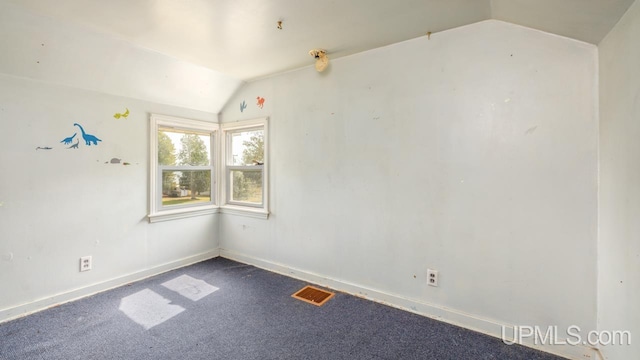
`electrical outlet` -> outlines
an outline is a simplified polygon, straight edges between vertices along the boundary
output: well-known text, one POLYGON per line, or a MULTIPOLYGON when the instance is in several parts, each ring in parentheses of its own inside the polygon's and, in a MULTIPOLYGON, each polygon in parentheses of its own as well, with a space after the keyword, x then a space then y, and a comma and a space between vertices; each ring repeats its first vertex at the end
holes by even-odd
POLYGON ((80 258, 80 272, 88 271, 92 269, 92 257, 90 256, 85 256, 80 258))
POLYGON ((437 287, 438 285, 438 272, 437 270, 427 269, 427 271, 428 285, 431 286, 437 287))

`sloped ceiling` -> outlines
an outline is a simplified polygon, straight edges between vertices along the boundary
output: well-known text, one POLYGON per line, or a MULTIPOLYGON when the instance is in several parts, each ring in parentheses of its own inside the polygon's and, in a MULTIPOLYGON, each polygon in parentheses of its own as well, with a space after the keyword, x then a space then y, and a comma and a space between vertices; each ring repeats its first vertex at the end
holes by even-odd
POLYGON ((314 61, 307 52, 313 48, 325 48, 331 59, 426 35, 429 31, 435 36, 440 31, 489 19, 498 19, 594 44, 598 44, 635 0, 400 0, 394 1, 346 0, 141 0, 0 0, 14 3, 30 11, 105 33, 126 41, 245 81, 309 65, 314 61), (277 28, 278 21, 282 21, 282 29, 277 28))
POLYGON ((635 0, 495 0, 491 0, 491 7, 492 18, 513 23, 597 45, 608 33, 632 4, 635 0))

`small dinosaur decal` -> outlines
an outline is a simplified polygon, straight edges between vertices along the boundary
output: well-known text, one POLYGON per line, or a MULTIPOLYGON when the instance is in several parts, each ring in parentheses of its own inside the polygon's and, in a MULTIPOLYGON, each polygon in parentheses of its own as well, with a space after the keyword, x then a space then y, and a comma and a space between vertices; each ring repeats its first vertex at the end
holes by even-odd
POLYGON ((89 134, 86 133, 81 125, 77 123, 74 123, 74 126, 78 126, 80 129, 82 134, 83 140, 84 138, 86 146, 91 146, 91 144, 98 145, 97 141, 103 141, 99 139, 96 136, 89 134))
POLYGON ((129 109, 128 108, 124 108, 127 110, 123 113, 116 113, 114 114, 114 118, 119 119, 122 117, 123 118, 128 118, 129 113, 129 109))
POLYGON ((49 147, 37 147, 36 150, 50 150, 53 148, 49 147))
POLYGON ((61 141, 60 142, 66 145, 68 145, 72 143, 73 139, 77 134, 78 133, 75 133, 71 136, 66 138, 61 141))
POLYGON ((264 105, 265 99, 259 96, 257 98, 257 106, 261 109, 262 109, 264 105))
POLYGON ((78 139, 77 142, 66 149, 78 149, 79 141, 78 139))
POLYGON ((247 106, 246 103, 243 99, 243 101, 240 105, 240 111, 243 112, 245 108, 246 110, 247 106))

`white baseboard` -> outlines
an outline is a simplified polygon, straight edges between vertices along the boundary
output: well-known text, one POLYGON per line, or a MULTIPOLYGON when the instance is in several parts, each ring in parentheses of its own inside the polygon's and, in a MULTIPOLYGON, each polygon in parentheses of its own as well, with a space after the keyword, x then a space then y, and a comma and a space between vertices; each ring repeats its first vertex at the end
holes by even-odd
POLYGON ((130 283, 163 273, 172 270, 216 257, 220 254, 218 249, 184 258, 147 269, 108 280, 48 297, 36 300, 32 302, 0 310, 0 323, 15 319, 24 316, 55 306, 92 295, 130 283))
MULTIPOLYGON (((497 338, 502 338, 502 328, 510 329, 513 334, 514 324, 507 324, 451 309, 413 299, 368 288, 355 284, 299 269, 292 268, 286 265, 220 248, 220 256, 229 259, 255 266, 273 272, 350 294, 434 319, 482 333, 497 338)), ((563 344, 564 339, 558 339, 555 345, 538 345, 531 343, 523 343, 522 345, 574 360, 596 360, 596 350, 588 346, 563 344)))

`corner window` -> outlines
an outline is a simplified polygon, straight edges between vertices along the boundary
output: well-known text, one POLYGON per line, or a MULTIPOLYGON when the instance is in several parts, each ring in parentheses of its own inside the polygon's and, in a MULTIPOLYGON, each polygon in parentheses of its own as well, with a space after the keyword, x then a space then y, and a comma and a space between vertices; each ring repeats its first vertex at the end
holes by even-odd
POLYGON ((214 153, 218 124, 153 114, 151 118, 150 161, 150 208, 149 221, 153 222, 204 214, 216 212, 215 199, 216 187, 215 182, 214 153))
POLYGON ((224 199, 223 212, 235 213, 244 211, 246 215, 253 215, 259 217, 266 217, 268 213, 268 175, 267 171, 268 161, 267 145, 268 127, 268 118, 260 118, 260 119, 222 124, 223 152, 222 156, 224 167, 222 178, 224 199))

